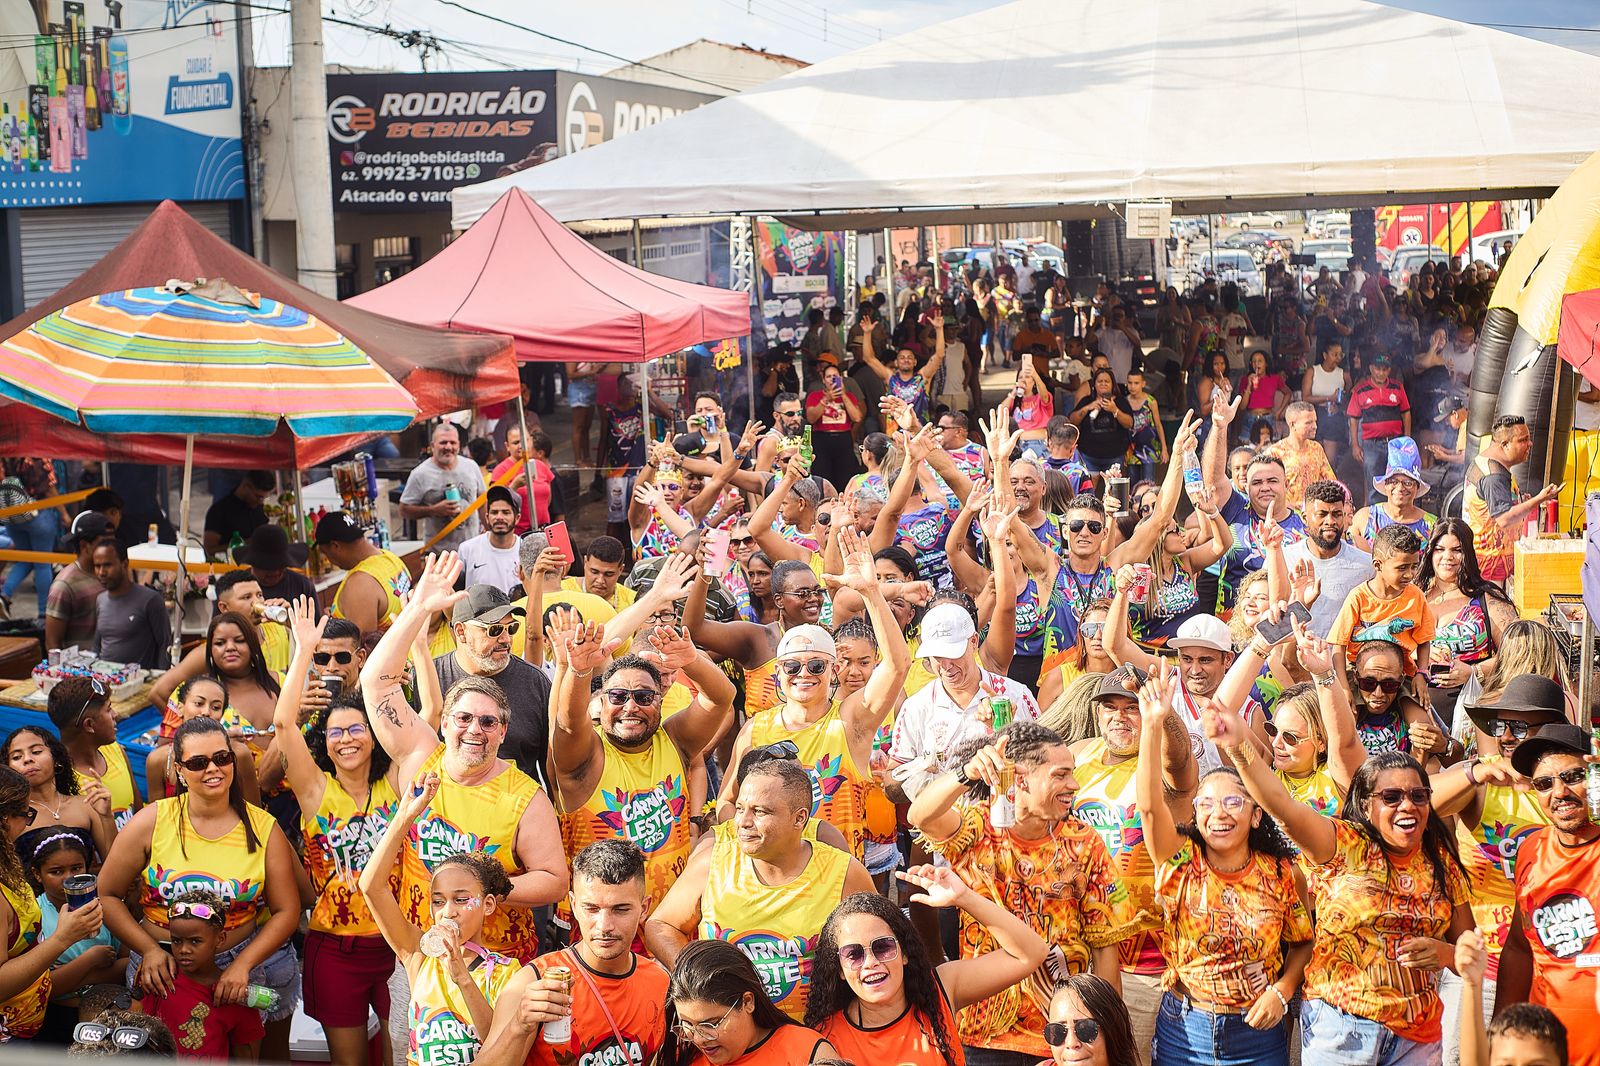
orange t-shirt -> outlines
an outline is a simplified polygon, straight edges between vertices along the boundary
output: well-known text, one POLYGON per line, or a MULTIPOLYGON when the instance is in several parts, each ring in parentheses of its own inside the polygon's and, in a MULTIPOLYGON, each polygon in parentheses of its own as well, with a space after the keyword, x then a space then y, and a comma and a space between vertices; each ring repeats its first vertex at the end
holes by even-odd
POLYGON ((1416 654, 1419 647, 1432 641, 1435 630, 1435 622, 1422 592, 1414 585, 1408 585, 1393 599, 1382 599, 1371 589, 1372 581, 1361 584, 1350 592, 1327 636, 1328 643, 1347 646, 1350 659, 1354 661, 1361 645, 1352 641, 1353 636, 1372 625, 1398 619, 1409 619, 1413 624, 1410 628, 1394 633, 1391 639, 1403 650, 1408 674, 1416 671, 1416 654))
POLYGON ((1441 1038, 1442 1004, 1437 990, 1438 974, 1408 967, 1400 961, 1400 946, 1415 936, 1445 940, 1456 906, 1469 900, 1469 886, 1457 867, 1446 864, 1446 885, 1437 885, 1431 865, 1421 851, 1407 859, 1395 859, 1350 822, 1335 821, 1335 853, 1329 861, 1312 869, 1315 921, 1313 954, 1306 971, 1304 993, 1350 1014, 1381 1023, 1399 1036, 1420 1043, 1437 1043, 1441 1038))
POLYGON ((541 977, 548 968, 561 965, 572 971, 572 1020, 570 1041, 563 1045, 552 1045, 540 1037, 534 1041, 526 1066, 556 1066, 558 1050, 572 1056, 564 1061, 584 1063, 628 1062, 651 1062, 665 1041, 664 1008, 670 977, 655 961, 635 955, 632 970, 626 975, 608 975, 586 968, 575 950, 546 953, 529 964, 541 977), (615 1032, 594 992, 596 988, 617 1027, 615 1032), (618 1032, 627 1046, 618 1048, 618 1032), (594 982, 592 990, 584 975, 594 982))
POLYGON ((1517 901, 1532 954, 1534 970, 1529 1002, 1545 1005, 1567 1026, 1569 1061, 1575 1064, 1600 1063, 1600 1027, 1595 1024, 1600 995, 1600 927, 1596 927, 1600 903, 1600 840, 1572 848, 1562 844, 1553 828, 1541 828, 1524 839, 1517 853, 1515 879, 1517 901))
MULTIPOLYGON (((825 1041, 816 1031, 797 1024, 779 1026, 760 1042, 725 1066, 787 1066, 812 1062, 816 1059, 819 1046, 825 1041)), ((710 1066, 709 1060, 702 1053, 696 1053, 693 1066, 710 1066)))
POLYGON ((938 987, 939 1009, 950 1050, 948 1058, 940 1052, 930 1020, 908 1007, 895 1022, 873 1029, 863 1029, 848 1018, 848 1008, 829 1017, 819 1027, 820 1034, 832 1044, 839 1058, 861 1064, 893 1064, 897 1066, 965 1066, 964 1050, 957 1032, 956 1024, 943 990, 938 987))

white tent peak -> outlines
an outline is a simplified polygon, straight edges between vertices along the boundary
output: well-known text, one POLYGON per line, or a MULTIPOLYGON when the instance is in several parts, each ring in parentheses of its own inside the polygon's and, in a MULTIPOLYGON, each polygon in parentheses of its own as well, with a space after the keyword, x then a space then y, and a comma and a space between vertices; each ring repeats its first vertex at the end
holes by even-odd
POLYGON ((454 191, 454 225, 469 226, 511 185, 521 186, 561 221, 689 215, 766 214, 867 228, 908 209, 922 222, 990 217, 1063 217, 1134 199, 1170 198, 1181 212, 1322 202, 1402 202, 1423 191, 1544 196, 1600 144, 1600 58, 1488 28, 1358 0, 1019 0, 851 52, 545 166, 454 191))

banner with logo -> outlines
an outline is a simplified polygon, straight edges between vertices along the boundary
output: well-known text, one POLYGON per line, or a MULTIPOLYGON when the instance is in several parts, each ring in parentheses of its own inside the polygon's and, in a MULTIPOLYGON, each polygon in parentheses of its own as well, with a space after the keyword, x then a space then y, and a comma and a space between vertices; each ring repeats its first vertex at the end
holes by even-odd
POLYGON ((245 189, 238 93, 237 4, 211 0, 3 0, 0 9, 0 171, 0 208, 160 200, 220 200, 242 197, 245 189))
POLYGON ((764 220, 757 228, 760 261, 761 303, 767 346, 782 343, 799 344, 805 335, 807 311, 813 306, 828 309, 838 303, 846 283, 844 245, 847 234, 832 231, 816 232, 794 229, 774 221, 764 220))
POLYGON ((336 212, 448 211, 450 189, 511 174, 654 123, 715 98, 705 95, 601 77, 582 77, 549 70, 413 74, 330 75, 327 80, 329 144, 336 212))

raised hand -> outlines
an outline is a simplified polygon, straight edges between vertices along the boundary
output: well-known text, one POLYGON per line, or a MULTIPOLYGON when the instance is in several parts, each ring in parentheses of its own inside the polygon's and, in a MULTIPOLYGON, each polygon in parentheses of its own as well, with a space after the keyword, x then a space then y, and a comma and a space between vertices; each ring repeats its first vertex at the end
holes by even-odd
POLYGON ((1200 424, 1193 411, 1186 411, 1170 445, 1170 453, 1181 455, 1186 449, 1198 446, 1198 432, 1200 424))
POLYGON ((675 602, 685 599, 696 578, 699 567, 694 558, 682 553, 673 553, 664 563, 651 589, 651 593, 667 602, 675 602))
POLYGON ((897 877, 920 890, 910 897, 910 901, 937 908, 956 907, 973 891, 952 868, 921 864, 898 873, 897 877))
POLYGON ((906 453, 909 464, 924 463, 937 445, 933 426, 926 425, 917 430, 914 436, 910 437, 906 444, 906 453))
POLYGON ((431 771, 412 783, 411 787, 402 794, 395 817, 403 822, 415 822, 427 809, 437 794, 440 786, 441 780, 438 773, 431 771))
POLYGON ((556 607, 548 614, 549 620, 545 627, 546 643, 554 660, 559 666, 570 667, 567 642, 571 634, 582 622, 581 615, 574 609, 567 607, 556 607))
POLYGON ((655 482, 640 482, 635 486, 634 497, 635 501, 641 505, 654 510, 659 509, 664 505, 664 492, 655 482))
POLYGON ((84 783, 80 791, 82 797, 96 814, 102 817, 110 817, 111 813, 112 796, 109 790, 102 782, 90 780, 84 783))
POLYGON ((1274 519, 1269 517, 1262 525, 1258 537, 1263 551, 1270 550, 1281 551, 1284 543, 1284 531, 1279 523, 1274 519))
POLYGON ((847 527, 839 530, 839 545, 844 569, 842 575, 824 575, 824 580, 830 589, 847 587, 864 595, 878 586, 872 555, 866 538, 852 528, 847 527))
POLYGON ((452 551, 429 555, 423 566, 422 571, 413 589, 412 602, 430 614, 448 611, 468 595, 466 591, 456 591, 455 586, 462 574, 464 567, 457 553, 452 551))
POLYGON ((661 663, 663 675, 667 675, 691 665, 696 659, 698 652, 685 627, 657 626, 647 639, 653 651, 647 654, 661 663))
MULTIPOLYGON (((1234 396, 1231 402, 1224 400, 1213 403, 1212 420, 1217 427, 1226 427, 1232 423, 1244 401, 1244 395, 1234 396)), ((1224 388, 1220 384, 1219 389, 1224 388)))
POLYGON ((1320 580, 1310 559, 1302 559, 1295 567, 1290 576, 1291 587, 1294 598, 1306 607, 1310 607, 1320 596, 1320 580))
POLYGON ((1141 722, 1159 728, 1172 707, 1174 698, 1179 686, 1179 673, 1177 668, 1159 665, 1148 674, 1146 682, 1139 688, 1138 697, 1141 722))
POLYGON ((534 570, 539 573, 558 574, 565 570, 567 565, 565 557, 559 548, 547 547, 542 549, 534 564, 534 570))
POLYGON ((742 455, 748 455, 755 447, 766 427, 761 422, 753 420, 747 423, 734 450, 742 455))
POLYGON ((992 793, 999 790, 1003 772, 1013 769, 1014 765, 1005 753, 1009 737, 1000 736, 995 742, 978 750, 968 762, 964 768, 967 777, 974 781, 982 781, 990 787, 992 793))
POLYGON ((301 596, 295 599, 290 608, 290 625, 295 647, 311 649, 321 639, 327 623, 327 616, 318 622, 315 611, 315 601, 308 597, 301 596))
POLYGON ((1233 748, 1248 742, 1245 724, 1239 716, 1217 706, 1214 701, 1203 697, 1195 700, 1200 706, 1203 731, 1207 739, 1220 749, 1233 748))
POLYGON ((582 674, 592 673, 602 667, 620 645, 620 640, 606 641, 603 626, 591 621, 580 624, 564 635, 568 663, 574 672, 582 674))
POLYGON ((1482 933, 1474 927, 1461 933, 1455 944, 1455 970, 1464 982, 1481 987, 1486 975, 1487 965, 1487 954, 1482 933))
POLYGON ((1314 676, 1325 675, 1334 671, 1334 654, 1325 640, 1310 632, 1306 625, 1298 619, 1293 619, 1294 636, 1297 643, 1297 656, 1302 666, 1314 676))

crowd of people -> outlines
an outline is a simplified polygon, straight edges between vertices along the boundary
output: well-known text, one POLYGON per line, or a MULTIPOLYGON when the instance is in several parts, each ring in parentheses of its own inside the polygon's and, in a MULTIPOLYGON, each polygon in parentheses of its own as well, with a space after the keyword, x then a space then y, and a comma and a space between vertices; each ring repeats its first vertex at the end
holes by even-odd
MULTIPOLYGON (((1087 318, 1056 298, 1056 279, 974 275, 949 293, 911 288, 892 332, 875 303, 800 354, 806 392, 776 360, 761 421, 734 427, 715 394, 695 397, 693 433, 656 441, 631 389, 632 424, 607 445, 608 530, 571 553, 551 536, 538 436, 498 468, 461 452, 460 430, 441 424, 400 505, 432 534, 479 502, 414 573, 342 511, 321 518, 314 542, 347 575, 324 610, 270 523, 242 530, 206 636, 154 686, 166 718, 140 795, 103 686, 65 678, 49 692, 51 730, 24 726, 0 743, 0 1035, 76 1051, 285 1061, 295 1008, 322 1024, 333 1063, 354 1066, 372 1055, 369 1016, 412 1066, 537 1063, 1264 1064, 1599 1064, 1600 830, 1587 815, 1589 747, 1557 636, 1506 601, 1512 540, 1543 493, 1522 499, 1509 473, 1529 450, 1527 425, 1502 417, 1465 478, 1463 518, 1425 511, 1452 483, 1430 475, 1461 442, 1421 421, 1417 381, 1437 362, 1459 387, 1451 355, 1482 303, 1476 267, 1418 297, 1392 294, 1357 266, 1305 322, 1296 297, 1272 299, 1267 349, 1230 348, 1243 309, 1229 288, 1166 304, 1171 360, 1145 350, 1130 313, 1108 290, 1087 318), (1015 384, 990 412, 974 400, 983 365, 1016 365, 1015 384)), ((117 647, 134 631, 115 510, 104 498, 60 523, 79 556, 46 583, 49 639, 117 647)), ((212 530, 226 546, 260 486, 247 479, 212 530)))

